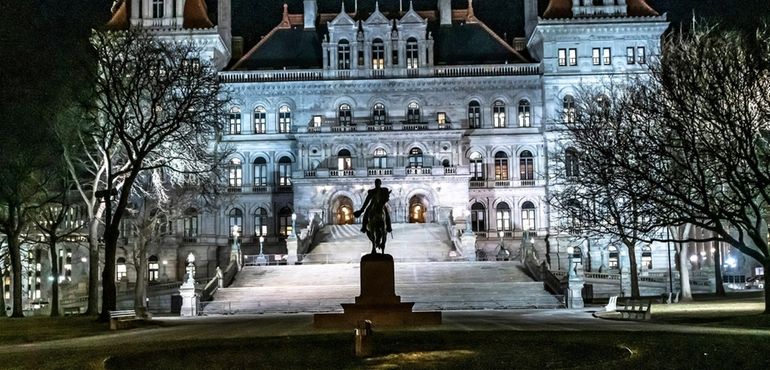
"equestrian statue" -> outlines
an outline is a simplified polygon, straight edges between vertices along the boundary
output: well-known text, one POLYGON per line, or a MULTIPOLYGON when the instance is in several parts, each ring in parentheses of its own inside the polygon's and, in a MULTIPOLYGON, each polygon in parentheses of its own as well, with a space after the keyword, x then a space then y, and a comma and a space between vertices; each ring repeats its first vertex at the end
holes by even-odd
POLYGON ((360 217, 363 212, 362 226, 361 232, 366 233, 368 238, 372 243, 372 254, 376 254, 378 248, 384 255, 384 250, 388 232, 392 232, 391 221, 386 205, 389 200, 390 190, 381 186, 382 182, 380 179, 375 179, 375 188, 368 190, 366 198, 361 209, 354 212, 354 217, 360 217))

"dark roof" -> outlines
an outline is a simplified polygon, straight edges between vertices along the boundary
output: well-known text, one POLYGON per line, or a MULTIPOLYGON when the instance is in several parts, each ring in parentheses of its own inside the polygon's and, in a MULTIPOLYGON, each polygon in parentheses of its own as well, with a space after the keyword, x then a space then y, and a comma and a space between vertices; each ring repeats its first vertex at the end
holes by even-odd
POLYGON ((302 26, 272 30, 261 43, 256 46, 239 61, 234 65, 233 69, 249 70, 268 69, 277 69, 285 67, 289 69, 313 69, 322 67, 321 38, 316 30, 304 30, 302 26))
MULTIPOLYGON (((572 6, 572 0, 550 0, 547 8, 543 14, 543 18, 555 19, 560 18, 569 18, 573 17, 572 6)), ((646 3, 646 0, 627 0, 627 12, 629 16, 655 16, 659 14, 656 11, 646 3)))
MULTIPOLYGON (((205 0, 188 0, 185 4, 183 12, 183 27, 189 29, 205 29, 212 28, 213 24, 209 18, 207 4, 205 0)), ((128 29, 130 15, 131 1, 140 1, 138 0, 119 0, 114 3, 112 9, 113 15, 105 27, 110 30, 123 30, 128 29)))
POLYGON ((498 40, 479 23, 470 23, 454 22, 451 27, 443 26, 434 31, 434 65, 477 64, 488 64, 524 62, 521 56, 514 53, 512 49, 502 44, 502 40, 498 40))

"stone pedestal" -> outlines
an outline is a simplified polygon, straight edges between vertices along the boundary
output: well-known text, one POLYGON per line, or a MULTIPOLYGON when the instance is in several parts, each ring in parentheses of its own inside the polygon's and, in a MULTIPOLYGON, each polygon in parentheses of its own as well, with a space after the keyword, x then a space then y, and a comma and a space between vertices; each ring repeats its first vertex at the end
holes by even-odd
POLYGON ((294 265, 297 261, 298 239, 297 237, 289 237, 286 242, 287 246, 287 263, 290 265, 294 265))
POLYGON ((413 302, 401 302, 400 297, 395 294, 394 265, 392 256, 385 254, 369 254, 362 257, 360 269, 361 273, 361 292, 353 304, 341 304, 345 313, 339 314, 334 313, 314 314, 314 327, 319 328, 355 328, 358 322, 364 320, 370 320, 375 327, 399 327, 433 325, 441 325, 441 312, 412 312, 413 302))
POLYGON ((197 316, 198 306, 198 298, 195 293, 195 288, 194 283, 190 283, 189 280, 180 286, 180 295, 182 298, 182 305, 180 313, 180 316, 185 317, 192 317, 197 316))
POLYGON ((461 237, 462 248, 463 248, 462 252, 464 257, 469 261, 476 261, 476 236, 468 227, 463 233, 461 237))
POLYGON ((570 258, 569 265, 570 263, 567 282, 566 297, 565 301, 567 308, 574 309, 580 309, 584 308, 584 303, 582 295, 582 291, 584 286, 584 275, 582 271, 582 264, 577 263, 574 258, 570 258))

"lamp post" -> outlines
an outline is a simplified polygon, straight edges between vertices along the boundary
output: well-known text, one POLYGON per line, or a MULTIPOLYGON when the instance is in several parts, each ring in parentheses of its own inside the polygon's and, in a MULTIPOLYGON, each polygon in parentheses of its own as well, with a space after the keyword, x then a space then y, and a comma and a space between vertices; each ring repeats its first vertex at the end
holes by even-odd
POLYGON ((267 265, 267 260, 263 253, 263 248, 264 240, 265 240, 264 236, 260 236, 259 238, 260 246, 260 250, 256 262, 258 266, 267 265))
POLYGON ((499 260, 508 260, 510 257, 510 252, 505 249, 503 237, 504 237, 504 231, 498 231, 498 235, 500 239, 500 245, 499 243, 500 250, 498 251, 497 258, 499 260))
POLYGON ((186 283, 194 285, 195 283, 194 277, 195 273, 195 264, 194 266, 195 257, 194 255, 191 251, 188 255, 187 260, 188 263, 186 268, 188 277, 186 283))
POLYGON ((297 237, 296 230, 296 221, 297 217, 296 213, 292 213, 291 217, 292 221, 292 226, 291 237, 295 238, 297 237))
POLYGON ((162 275, 163 281, 167 281, 168 279, 167 273, 166 270, 168 262, 169 261, 165 260, 166 259, 162 260, 163 272, 163 277, 162 275))

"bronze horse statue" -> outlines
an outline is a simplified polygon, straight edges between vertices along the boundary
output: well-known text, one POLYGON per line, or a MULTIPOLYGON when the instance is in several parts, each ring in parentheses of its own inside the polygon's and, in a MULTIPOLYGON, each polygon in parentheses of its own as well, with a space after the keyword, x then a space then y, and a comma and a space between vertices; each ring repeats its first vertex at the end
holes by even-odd
POLYGON ((383 207, 376 210, 372 209, 369 215, 368 223, 366 227, 366 233, 368 238, 372 244, 372 255, 377 253, 376 249, 380 249, 380 253, 384 254, 384 250, 387 239, 387 234, 385 222, 385 215, 386 209, 383 207))

